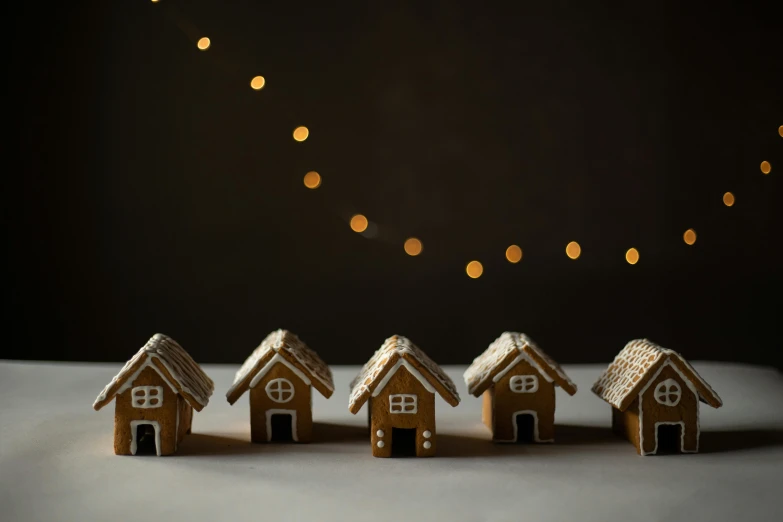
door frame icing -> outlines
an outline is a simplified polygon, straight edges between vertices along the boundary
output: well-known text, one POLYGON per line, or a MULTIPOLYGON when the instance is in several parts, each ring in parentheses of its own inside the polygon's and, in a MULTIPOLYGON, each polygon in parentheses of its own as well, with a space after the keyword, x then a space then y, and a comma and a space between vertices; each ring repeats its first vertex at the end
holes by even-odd
POLYGON ((137 449, 137 441, 136 439, 138 426, 143 425, 149 425, 153 426, 155 433, 155 443, 157 456, 161 456, 161 443, 160 424, 158 421, 150 420, 134 420, 130 422, 131 432, 130 450, 132 455, 136 455, 137 449))
POLYGON ((271 419, 273 414, 289 414, 291 417, 291 424, 292 439, 294 442, 298 442, 297 429, 297 411, 293 409, 268 409, 266 412, 266 424, 267 440, 268 442, 272 440, 272 430, 271 419))

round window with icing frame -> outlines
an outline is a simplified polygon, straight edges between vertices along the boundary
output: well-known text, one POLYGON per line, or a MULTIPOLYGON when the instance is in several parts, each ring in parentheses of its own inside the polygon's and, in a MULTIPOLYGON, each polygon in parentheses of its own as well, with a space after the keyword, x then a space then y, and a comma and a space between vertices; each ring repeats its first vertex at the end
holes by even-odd
POLYGON ((272 380, 271 380, 266 384, 265 389, 268 397, 273 401, 277 403, 286 403, 293 399, 295 393, 293 384, 290 380, 283 378, 277 378, 272 380))
POLYGON ((656 385, 654 396, 657 402, 665 406, 676 406, 680 401, 682 393, 680 384, 675 379, 666 379, 656 385))

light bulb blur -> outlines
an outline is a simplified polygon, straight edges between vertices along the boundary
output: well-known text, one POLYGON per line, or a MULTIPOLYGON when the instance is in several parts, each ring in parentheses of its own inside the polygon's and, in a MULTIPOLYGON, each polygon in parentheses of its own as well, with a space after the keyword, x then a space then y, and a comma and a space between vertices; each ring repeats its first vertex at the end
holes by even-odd
POLYGON ((522 260, 523 254, 522 249, 517 245, 510 245, 506 250, 505 255, 507 260, 511 263, 517 263, 522 260))
POLYGON ((210 39, 207 37, 203 37, 198 40, 197 45, 198 49, 202 50, 202 51, 206 50, 210 47, 211 43, 210 39))
POLYGON ((483 273, 483 268, 482 264, 478 261, 472 261, 467 264, 466 268, 466 272, 469 277, 473 279, 479 278, 483 273))
POLYGON ((319 173, 315 171, 311 171, 306 173, 303 180, 305 186, 310 189, 316 189, 321 185, 322 179, 319 173))
POLYGON ((367 228, 369 223, 366 217, 360 214, 356 214, 351 218, 350 222, 350 226, 352 230, 359 233, 364 232, 367 228))
POLYGON ((423 250, 423 246, 421 241, 418 238, 412 237, 407 239, 404 243, 404 249, 407 254, 411 256, 416 256, 420 254, 423 250))
POLYGON ((262 76, 256 76, 251 80, 250 84, 251 88, 255 90, 261 90, 265 85, 265 78, 262 76))
POLYGON ((626 260, 629 264, 634 265, 639 261, 639 253, 637 249, 635 248, 630 248, 626 253, 625 258, 626 256, 626 260))
POLYGON ((581 246, 575 241, 571 241, 566 247, 566 253, 569 258, 574 260, 580 257, 581 253, 581 246))
POLYGON ((723 203, 728 207, 730 207, 734 205, 735 201, 735 196, 730 192, 726 192, 723 196, 723 203))
POLYGON ((293 137, 296 141, 301 142, 305 141, 309 137, 309 132, 308 128, 303 126, 298 126, 293 132, 293 137))
POLYGON ((687 229, 683 235, 683 239, 685 243, 689 245, 693 245, 696 241, 697 237, 696 232, 692 229, 687 229))

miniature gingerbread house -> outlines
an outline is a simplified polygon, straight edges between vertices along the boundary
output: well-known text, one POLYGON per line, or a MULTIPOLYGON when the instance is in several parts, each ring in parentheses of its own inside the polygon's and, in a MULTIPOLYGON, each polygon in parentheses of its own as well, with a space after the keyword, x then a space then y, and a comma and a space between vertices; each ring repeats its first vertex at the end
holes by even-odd
POLYGON ((134 455, 148 449, 155 452, 158 456, 174 454, 179 443, 191 430, 193 410, 200 411, 206 406, 214 389, 214 383, 183 348, 172 339, 162 334, 155 334, 124 366, 99 395, 92 406, 98 411, 115 398, 114 452, 119 455, 134 455))
POLYGON ((548 356, 524 334, 513 332, 505 332, 487 348, 485 352, 475 359, 464 375, 469 392, 476 397, 483 395, 482 421, 490 428, 494 442, 554 442, 555 386, 559 386, 570 395, 574 395, 578 389, 557 363, 548 356))
POLYGON ((287 330, 278 330, 268 335, 247 359, 236 374, 234 381, 226 395, 228 402, 233 405, 245 391, 250 390, 251 438, 252 442, 284 441, 310 442, 312 435, 312 386, 328 399, 332 395, 334 388, 331 371, 324 361, 295 335, 287 330))
POLYGON ((613 430, 633 443, 640 455, 649 455, 667 451, 697 453, 699 446, 699 401, 705 402, 716 409, 722 405, 722 400, 681 355, 645 339, 630 341, 593 386, 592 391, 612 406, 612 422, 613 430))
POLYGON ((366 364, 351 384, 349 411, 355 415, 367 401, 372 445, 372 454, 376 457, 391 457, 394 449, 413 449, 417 457, 434 456, 436 451, 435 428, 435 393, 440 394, 443 399, 452 406, 459 404, 460 398, 453 382, 426 354, 403 336, 391 336, 366 364))

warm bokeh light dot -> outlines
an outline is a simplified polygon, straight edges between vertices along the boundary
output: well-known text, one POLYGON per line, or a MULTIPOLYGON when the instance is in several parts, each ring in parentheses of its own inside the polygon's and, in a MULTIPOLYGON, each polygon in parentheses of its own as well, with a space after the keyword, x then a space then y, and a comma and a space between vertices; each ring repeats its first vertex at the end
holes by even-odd
POLYGON ((322 180, 320 174, 314 171, 309 171, 311 172, 306 173, 303 180, 306 187, 310 189, 314 189, 318 188, 321 184, 322 180))
POLYGON ((580 257, 581 253, 581 247, 577 242, 573 241, 566 246, 566 253, 568 257, 572 259, 576 259, 580 257))
POLYGON ((207 37, 203 37, 199 39, 197 43, 197 47, 201 50, 206 50, 210 47, 211 43, 210 39, 207 37))
POLYGON ((693 229, 689 229, 684 232, 683 238, 684 242, 689 245, 693 245, 696 241, 697 236, 696 235, 695 231, 693 229))
POLYGON ((368 227, 368 221, 366 217, 360 214, 357 214, 352 217, 350 221, 350 226, 353 231, 361 233, 365 231, 368 227))
POLYGON ((478 261, 472 261, 467 264, 466 268, 466 272, 469 277, 475 279, 480 277, 483 273, 483 268, 482 264, 478 261))
POLYGON ((417 238, 413 237, 406 240, 404 244, 404 249, 407 254, 411 256, 416 256, 422 253, 423 247, 422 242, 417 238))
POLYGON ((262 76, 256 76, 251 80, 250 84, 251 88, 255 90, 259 90, 263 88, 265 85, 265 78, 262 76))
POLYGON ((771 171, 771 164, 767 161, 763 161, 760 165, 761 172, 766 175, 770 173, 771 171))
POLYGON ((522 249, 517 245, 510 245, 506 250, 505 255, 507 260, 512 263, 518 263, 522 259, 523 255, 522 249))
POLYGON ((735 201, 735 196, 730 192, 726 192, 723 196, 723 203, 728 207, 730 207, 734 205, 735 201))
POLYGON ((627 262, 632 265, 635 265, 639 260, 639 253, 637 249, 635 248, 630 248, 626 253, 625 257, 627 262))
POLYGON ((307 139, 309 135, 309 131, 307 127, 301 126, 296 128, 293 132, 293 136, 296 141, 301 142, 307 139))
POLYGON ((780 126, 778 130, 779 132, 779 134, 782 138, 783 136, 783 126, 780 126))

